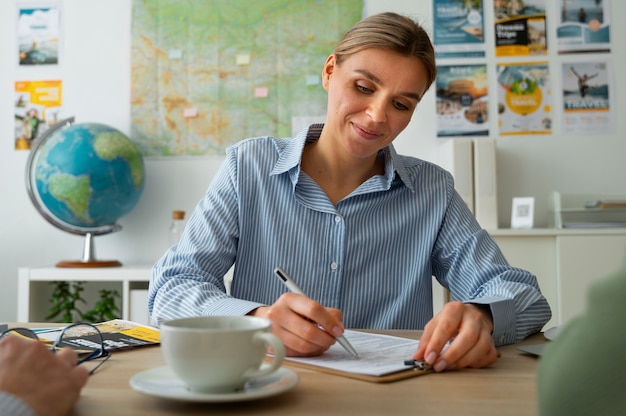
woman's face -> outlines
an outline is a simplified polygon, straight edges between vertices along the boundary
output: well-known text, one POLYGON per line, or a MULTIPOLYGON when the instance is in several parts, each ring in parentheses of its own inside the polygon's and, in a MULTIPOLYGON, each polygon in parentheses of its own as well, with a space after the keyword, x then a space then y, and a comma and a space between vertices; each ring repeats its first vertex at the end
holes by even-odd
POLYGON ((333 54, 327 59, 323 72, 323 86, 328 92, 328 111, 325 129, 333 141, 345 151, 357 158, 366 158, 376 154, 381 149, 389 145, 408 124, 415 109, 428 87, 426 68, 419 58, 403 56, 395 52, 383 49, 372 48, 347 56, 339 66, 333 54))

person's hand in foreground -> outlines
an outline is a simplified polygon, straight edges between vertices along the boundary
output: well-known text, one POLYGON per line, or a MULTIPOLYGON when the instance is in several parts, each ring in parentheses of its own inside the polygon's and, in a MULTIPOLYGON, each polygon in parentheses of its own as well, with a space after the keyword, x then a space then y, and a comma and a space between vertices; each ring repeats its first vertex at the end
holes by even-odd
POLYGON ((493 322, 489 312, 473 304, 467 304, 455 301, 447 303, 439 314, 429 321, 425 327, 417 350, 412 359, 424 360, 437 371, 459 369, 468 367, 481 368, 493 364, 497 359, 497 352, 492 338, 493 322), (452 340, 446 350, 441 352, 448 340, 452 340))
POLYGON ((29 406, 38 415, 63 415, 68 414, 78 399, 82 388, 86 383, 89 376, 87 367, 77 365, 77 356, 74 351, 66 349, 55 353, 51 351, 42 343, 30 340, 21 339, 14 336, 7 336, 0 340, 0 391, 6 392, 16 396, 29 406))
POLYGON ((306 297, 292 293, 285 293, 272 305, 258 308, 249 314, 251 315, 268 319, 272 322, 272 332, 280 338, 285 346, 286 354, 290 356, 313 356, 320 355, 335 343, 335 337, 343 334, 344 330, 342 323, 342 314, 340 310, 332 308, 326 308, 317 302, 306 297))

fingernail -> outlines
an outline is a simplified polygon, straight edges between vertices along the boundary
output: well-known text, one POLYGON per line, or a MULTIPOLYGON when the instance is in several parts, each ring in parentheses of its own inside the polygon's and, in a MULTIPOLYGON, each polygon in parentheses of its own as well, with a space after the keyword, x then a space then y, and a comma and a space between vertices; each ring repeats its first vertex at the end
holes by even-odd
POLYGON ((437 354, 433 351, 426 356, 425 360, 427 363, 432 365, 436 359, 437 358, 437 354))
POLYGON ((332 331, 333 335, 337 337, 342 335, 343 333, 342 329, 339 327, 333 327, 332 331))
POLYGON ((433 367, 436 372, 441 372, 445 370, 447 366, 447 364, 445 360, 442 360, 438 362, 433 367))

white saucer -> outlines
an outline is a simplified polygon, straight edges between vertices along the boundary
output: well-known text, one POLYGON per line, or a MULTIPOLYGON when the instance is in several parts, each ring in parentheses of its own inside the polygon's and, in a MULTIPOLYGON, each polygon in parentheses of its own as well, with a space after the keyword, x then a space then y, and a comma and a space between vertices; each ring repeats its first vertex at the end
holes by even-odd
POLYGON ((229 402, 253 400, 280 394, 289 390, 296 386, 299 380, 298 374, 289 369, 281 367, 273 373, 251 380, 245 385, 244 390, 230 393, 199 393, 190 391, 174 374, 169 367, 164 366, 143 371, 132 376, 129 382, 132 388, 141 393, 152 396, 190 402, 229 402))

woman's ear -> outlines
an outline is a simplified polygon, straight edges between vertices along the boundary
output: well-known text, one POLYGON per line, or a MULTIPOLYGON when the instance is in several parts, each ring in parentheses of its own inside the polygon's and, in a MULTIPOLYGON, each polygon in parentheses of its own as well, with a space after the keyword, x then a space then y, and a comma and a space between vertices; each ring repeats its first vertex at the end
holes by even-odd
POLYGON ((333 71, 335 70, 336 64, 336 56, 332 53, 327 59, 324 65, 322 73, 322 84, 325 90, 328 90, 328 84, 332 75, 333 71))

